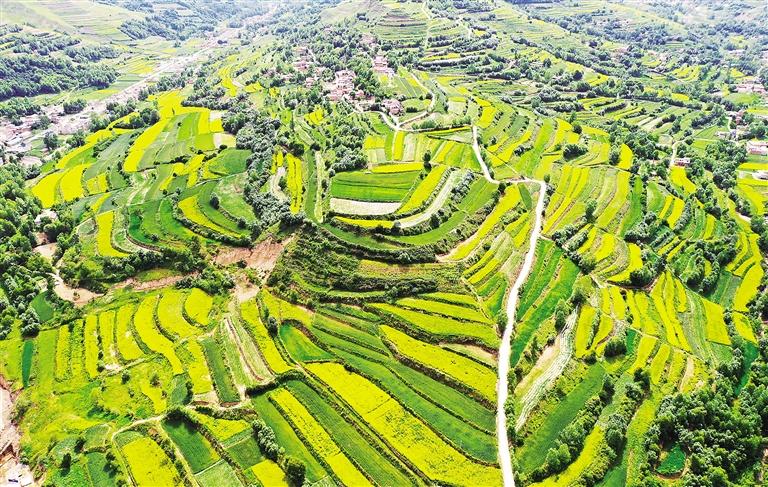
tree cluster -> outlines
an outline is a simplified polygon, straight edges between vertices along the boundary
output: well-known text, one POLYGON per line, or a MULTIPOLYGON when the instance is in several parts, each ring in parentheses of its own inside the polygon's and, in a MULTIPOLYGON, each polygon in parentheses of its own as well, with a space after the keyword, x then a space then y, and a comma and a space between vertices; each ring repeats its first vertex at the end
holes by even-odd
POLYGON ((663 399, 656 418, 646 436, 647 463, 643 468, 650 479, 660 460, 662 448, 679 445, 690 459, 689 466, 683 477, 684 485, 708 485, 717 486, 753 484, 756 480, 751 471, 752 467, 759 463, 768 437, 768 343, 764 340, 760 342, 758 358, 750 365, 742 349, 743 343, 734 350, 731 360, 721 364, 715 377, 711 384, 691 392, 674 394, 663 399), (745 385, 741 387, 747 374, 749 378, 745 385))
POLYGON ((36 242, 35 233, 35 219, 41 209, 39 201, 24 189, 24 172, 20 166, 13 164, 0 165, 0 291, 0 338, 5 338, 14 326, 20 326, 24 334, 36 333, 40 320, 31 304, 32 300, 41 292, 41 285, 53 288, 49 278, 50 265, 40 254, 32 250, 36 242))

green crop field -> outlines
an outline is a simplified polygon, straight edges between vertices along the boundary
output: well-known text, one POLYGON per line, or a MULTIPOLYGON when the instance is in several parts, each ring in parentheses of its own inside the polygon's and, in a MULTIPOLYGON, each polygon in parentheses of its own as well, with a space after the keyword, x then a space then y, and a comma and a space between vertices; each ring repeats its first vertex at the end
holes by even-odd
POLYGON ((203 437, 192 424, 185 420, 177 421, 168 419, 163 423, 163 427, 171 439, 177 446, 188 463, 193 472, 197 473, 213 465, 218 459, 218 455, 213 451, 211 446, 207 439, 203 437))
POLYGON ((417 173, 412 172, 394 173, 343 173, 333 178, 331 185, 331 193, 332 197, 366 201, 401 201, 412 187, 417 173))

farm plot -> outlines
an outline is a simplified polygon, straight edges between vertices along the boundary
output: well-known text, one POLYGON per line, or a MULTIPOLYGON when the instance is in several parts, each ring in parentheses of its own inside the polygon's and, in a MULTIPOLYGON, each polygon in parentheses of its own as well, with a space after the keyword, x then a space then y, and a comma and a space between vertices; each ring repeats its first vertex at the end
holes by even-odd
POLYGON ((375 202, 399 202, 403 200, 415 183, 418 172, 413 171, 409 172, 384 174, 361 172, 351 172, 339 173, 332 179, 330 192, 332 197, 351 200, 375 202))
POLYGON ((468 239, 463 242, 451 253, 450 258, 457 260, 461 260, 466 257, 478 247, 505 215, 509 213, 521 200, 519 191, 516 185, 510 185, 493 210, 483 222, 475 233, 468 239))
POLYGON ((461 336, 475 339, 482 344, 493 346, 499 340, 493 327, 485 323, 465 322, 446 317, 438 318, 431 314, 403 308, 385 303, 373 303, 371 307, 396 317, 419 330, 447 339, 461 336))
POLYGON ((370 485, 369 481, 361 474, 357 468, 339 448, 325 429, 315 420, 311 414, 298 399, 286 390, 281 389, 269 395, 278 408, 295 427, 302 437, 307 441, 309 445, 330 467, 336 477, 345 485, 370 485))
POLYGON ((392 343, 398 353, 428 368, 432 369, 454 381, 458 382, 471 389, 476 391, 489 402, 492 402, 495 395, 496 376, 494 371, 460 355, 412 338, 408 335, 387 326, 382 326, 381 329, 386 339, 392 343))
POLYGON ((288 382, 287 387, 297 400, 301 402, 313 418, 327 430, 332 431, 341 449, 377 484, 402 485, 412 481, 403 472, 404 466, 395 466, 393 461, 384 456, 382 452, 376 450, 346 419, 315 391, 302 382, 288 382))
POLYGON ((151 350, 158 353, 167 359, 171 366, 174 374, 181 374, 183 371, 183 367, 174 350, 173 343, 158 330, 155 318, 155 310, 157 303, 157 296, 148 296, 139 303, 133 318, 133 324, 142 342, 151 350))
POLYGON ((339 364, 308 364, 308 369, 334 391, 358 414, 393 448, 401 454, 417 469, 431 480, 455 483, 462 483, 470 479, 475 483, 485 485, 496 484, 499 480, 499 472, 497 468, 479 464, 468 459, 442 440, 429 428, 373 383, 356 374, 348 372, 339 364))
POLYGON ((138 485, 177 485, 181 483, 178 473, 173 465, 171 460, 160 447, 157 443, 150 438, 142 436, 127 443, 122 447, 121 451, 131 472, 131 476, 138 485))
POLYGON ((163 428, 179 449, 193 473, 197 473, 213 465, 219 458, 209 441, 198 431, 192 423, 185 419, 178 420, 166 419, 162 424, 163 428))
POLYGON ((129 255, 115 248, 112 241, 112 236, 114 217, 114 211, 107 211, 99 214, 95 217, 98 229, 97 238, 97 247, 99 254, 108 257, 125 257, 129 255))

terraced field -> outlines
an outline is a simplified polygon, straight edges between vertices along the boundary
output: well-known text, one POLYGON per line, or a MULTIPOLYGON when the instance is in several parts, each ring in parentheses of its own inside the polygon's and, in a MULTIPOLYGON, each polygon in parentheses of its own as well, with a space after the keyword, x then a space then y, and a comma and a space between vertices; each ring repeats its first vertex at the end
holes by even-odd
MULTIPOLYGON (((105 107, 88 134, 61 141, 57 153, 42 129, 35 150, 44 163, 3 185, 0 290, 0 383, 15 403, 13 421, 4 422, 21 433, 19 456, 39 480, 51 485, 325 486, 338 485, 754 485, 764 478, 766 354, 766 156, 760 155, 768 129, 757 54, 768 44, 750 1, 738 8, 739 35, 727 30, 736 6, 696 3, 685 23, 655 2, 417 2, 349 0, 269 4, 262 16, 210 19, 219 26, 209 38, 177 33, 174 49, 203 50, 207 57, 171 79, 152 79, 134 104, 105 107), (705 44, 707 57, 691 54, 705 44)), ((163 30, 137 10, 120 32, 144 42, 140 28, 163 30)), ((138 73, 143 67, 119 56, 108 60, 138 73)), ((37 23, 50 6, 23 7, 37 23)), ((20 54, 0 44, 0 57, 20 54)))

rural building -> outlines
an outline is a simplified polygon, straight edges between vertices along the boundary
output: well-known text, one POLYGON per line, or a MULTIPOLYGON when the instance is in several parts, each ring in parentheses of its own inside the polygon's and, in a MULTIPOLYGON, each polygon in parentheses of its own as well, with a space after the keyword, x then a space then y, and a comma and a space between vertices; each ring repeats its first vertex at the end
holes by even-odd
POLYGON ((360 99, 358 102, 358 107, 363 110, 368 110, 372 108, 375 103, 375 99, 372 97, 368 97, 370 98, 360 99))
POLYGON ((293 63, 293 67, 298 71, 303 73, 308 71, 312 67, 312 62, 310 58, 310 54, 309 49, 304 45, 294 47, 294 51, 297 57, 297 58, 293 63))
POLYGON ((296 70, 301 72, 305 72, 307 71, 309 67, 309 63, 308 62, 303 60, 299 60, 294 62, 293 65, 296 70))
POLYGON ((383 74, 389 76, 394 75, 394 71, 388 65, 388 61, 386 57, 378 55, 373 59, 373 71, 378 74, 383 74))
POLYGON ((355 71, 347 70, 336 71, 334 81, 325 86, 329 93, 328 98, 332 101, 338 101, 349 98, 354 89, 354 79, 356 78, 355 71))
POLYGON ((751 155, 759 155, 764 156, 768 155, 768 142, 764 141, 749 141, 746 145, 747 153, 751 155))
POLYGON ((673 162, 674 165, 684 167, 689 166, 691 162, 690 158, 685 157, 681 157, 679 158, 675 158, 673 162))
POLYGON ((746 112, 745 108, 738 111, 733 111, 727 112, 727 113, 734 123, 738 124, 737 125, 741 123, 746 112))
POLYGON ((382 107, 391 115, 399 115, 403 110, 402 105, 399 100, 393 99, 386 99, 381 102, 382 107))
POLYGON ((361 43, 366 46, 370 47, 375 45, 376 44, 376 40, 374 36, 370 34, 364 33, 361 37, 361 43))
POLYGON ((738 135, 738 131, 735 129, 729 129, 731 130, 723 131, 718 131, 716 134, 719 138, 727 140, 736 139, 738 135))
POLYGON ((36 225, 40 225, 43 219, 46 218, 50 219, 52 221, 58 220, 58 216, 56 212, 50 209, 43 209, 41 213, 37 215, 34 221, 36 225))
POLYGON ((751 93, 766 94, 766 90, 762 84, 757 82, 744 82, 736 85, 735 90, 739 93, 751 93))

